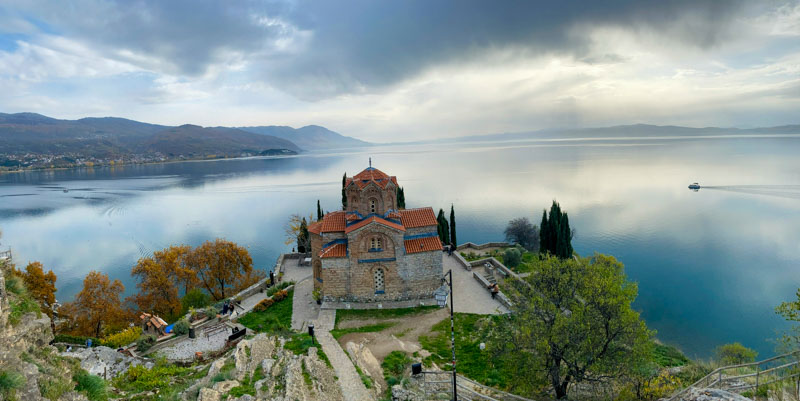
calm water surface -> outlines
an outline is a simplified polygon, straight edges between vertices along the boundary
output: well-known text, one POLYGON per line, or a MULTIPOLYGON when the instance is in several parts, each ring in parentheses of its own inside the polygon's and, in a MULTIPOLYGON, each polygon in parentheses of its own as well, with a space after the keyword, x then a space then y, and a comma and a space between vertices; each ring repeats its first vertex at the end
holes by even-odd
POLYGON ((353 174, 366 167, 370 155, 375 166, 397 177, 405 189, 408 206, 456 207, 459 242, 501 241, 504 226, 512 217, 527 216, 537 224, 542 210, 556 198, 568 212, 576 230, 575 249, 584 256, 597 251, 613 255, 625 263, 628 276, 640 284, 636 307, 661 340, 676 345, 691 355, 705 357, 716 344, 738 341, 766 355, 773 353, 772 339, 787 326, 772 311, 782 300, 791 300, 800 283, 800 137, 781 138, 508 142, 489 146, 483 144, 417 145, 370 148, 350 153, 308 154, 289 158, 232 160, 0 175, 0 229, 4 230, 3 246, 11 246, 18 264, 38 260, 58 274, 58 299, 68 301, 80 290, 82 277, 90 270, 101 270, 124 282, 128 294, 136 288, 129 274, 137 259, 172 244, 196 244, 220 236, 249 247, 258 268, 270 269, 279 253, 292 248, 284 244, 284 224, 291 213, 315 214, 317 198, 328 211, 340 206, 341 173, 353 174), (721 187, 691 192, 685 187, 693 181, 721 187))

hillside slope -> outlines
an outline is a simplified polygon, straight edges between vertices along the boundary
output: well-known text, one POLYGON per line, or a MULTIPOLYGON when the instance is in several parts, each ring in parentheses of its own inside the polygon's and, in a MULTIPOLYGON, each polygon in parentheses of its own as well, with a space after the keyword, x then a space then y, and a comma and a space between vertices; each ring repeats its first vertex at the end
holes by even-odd
POLYGON ((302 149, 290 141, 272 136, 245 132, 237 129, 220 127, 210 128, 205 128, 194 125, 183 125, 159 132, 147 138, 140 146, 140 150, 147 152, 159 152, 166 155, 206 155, 210 154, 221 155, 237 155, 246 152, 256 154, 270 150, 288 150, 299 153, 302 149))
POLYGON ((286 126, 268 126, 240 127, 239 129, 250 132, 263 135, 269 135, 288 140, 307 150, 322 150, 355 147, 369 146, 372 144, 351 137, 345 136, 321 126, 313 125, 309 125, 297 129, 286 126))

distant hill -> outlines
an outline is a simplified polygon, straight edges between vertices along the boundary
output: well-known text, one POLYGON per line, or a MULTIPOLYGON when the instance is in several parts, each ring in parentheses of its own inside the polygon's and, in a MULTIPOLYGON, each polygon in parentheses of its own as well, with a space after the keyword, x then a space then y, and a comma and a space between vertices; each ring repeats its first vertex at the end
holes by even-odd
POLYGON ((238 127, 242 130, 258 134, 269 135, 288 140, 307 150, 321 150, 354 147, 370 146, 371 144, 351 137, 347 137, 323 127, 315 125, 310 125, 297 129, 286 126, 270 126, 238 127))
POLYGON ((238 129, 221 127, 205 128, 194 125, 183 125, 161 131, 149 137, 140 145, 142 150, 146 152, 159 152, 166 155, 206 155, 210 154, 223 155, 232 155, 244 153, 259 154, 266 151, 284 149, 299 153, 302 149, 290 141, 270 135, 261 135, 243 131, 238 129))
POLYGON ((248 132, 239 129, 222 127, 208 128, 191 125, 175 127, 147 123, 115 117, 87 118, 76 120, 57 119, 34 113, 22 113, 10 114, 0 113, 0 158, 17 160, 9 165, 27 165, 20 157, 40 161, 32 163, 47 164, 41 158, 37 159, 34 155, 48 155, 65 157, 69 160, 96 159, 109 161, 118 158, 152 160, 160 154, 167 158, 182 157, 196 158, 211 155, 219 157, 239 156, 243 154, 282 154, 302 152, 303 148, 288 138, 295 138, 308 145, 308 149, 317 149, 316 142, 330 147, 335 143, 363 143, 318 126, 304 127, 296 130, 290 127, 279 127, 274 131, 281 135, 271 135, 267 132, 248 132))

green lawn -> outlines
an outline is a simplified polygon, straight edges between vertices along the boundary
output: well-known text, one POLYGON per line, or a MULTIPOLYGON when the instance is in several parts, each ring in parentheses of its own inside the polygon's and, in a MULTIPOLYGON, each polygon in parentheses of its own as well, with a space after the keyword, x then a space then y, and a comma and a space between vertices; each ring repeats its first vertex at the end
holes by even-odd
MULTIPOLYGON (((455 313, 456 350, 457 366, 459 373, 483 384, 503 389, 508 388, 511 379, 515 374, 502 360, 492 359, 487 350, 481 351, 478 345, 482 342, 488 342, 482 329, 489 320, 497 317, 473 314, 455 313)), ((450 321, 448 317, 432 327, 433 336, 421 336, 419 340, 423 348, 433 354, 422 362, 428 366, 434 361, 441 369, 449 370, 452 357, 450 339, 450 321)))
POLYGON ((293 290, 290 290, 286 298, 274 304, 266 310, 260 312, 252 311, 239 318, 238 322, 249 329, 258 332, 286 332, 290 331, 293 308, 293 290))
POLYGON ((350 320, 373 319, 379 320, 397 318, 408 316, 416 314, 425 313, 438 309, 440 307, 433 305, 435 306, 421 306, 409 308, 385 309, 369 309, 357 310, 353 309, 347 310, 337 310, 336 317, 336 328, 343 321, 350 320))

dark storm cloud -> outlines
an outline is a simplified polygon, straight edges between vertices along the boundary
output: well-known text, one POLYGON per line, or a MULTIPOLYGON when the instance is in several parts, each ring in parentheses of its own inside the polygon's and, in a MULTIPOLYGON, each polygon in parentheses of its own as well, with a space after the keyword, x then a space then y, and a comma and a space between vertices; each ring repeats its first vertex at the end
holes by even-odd
POLYGON ((552 52, 573 54, 582 58, 589 43, 587 38, 575 33, 575 28, 605 25, 620 26, 636 31, 666 35, 677 45, 704 48, 715 46, 730 34, 730 23, 743 9, 738 1, 508 1, 377 1, 373 0, 274 2, 138 1, 110 2, 86 0, 68 6, 53 7, 49 1, 34 13, 57 32, 91 43, 110 57, 124 60, 158 72, 192 76, 202 74, 218 63, 231 62, 230 57, 241 57, 255 77, 303 99, 319 99, 343 93, 360 93, 389 86, 438 64, 474 60, 489 56, 492 50, 509 50, 522 56, 552 52))

